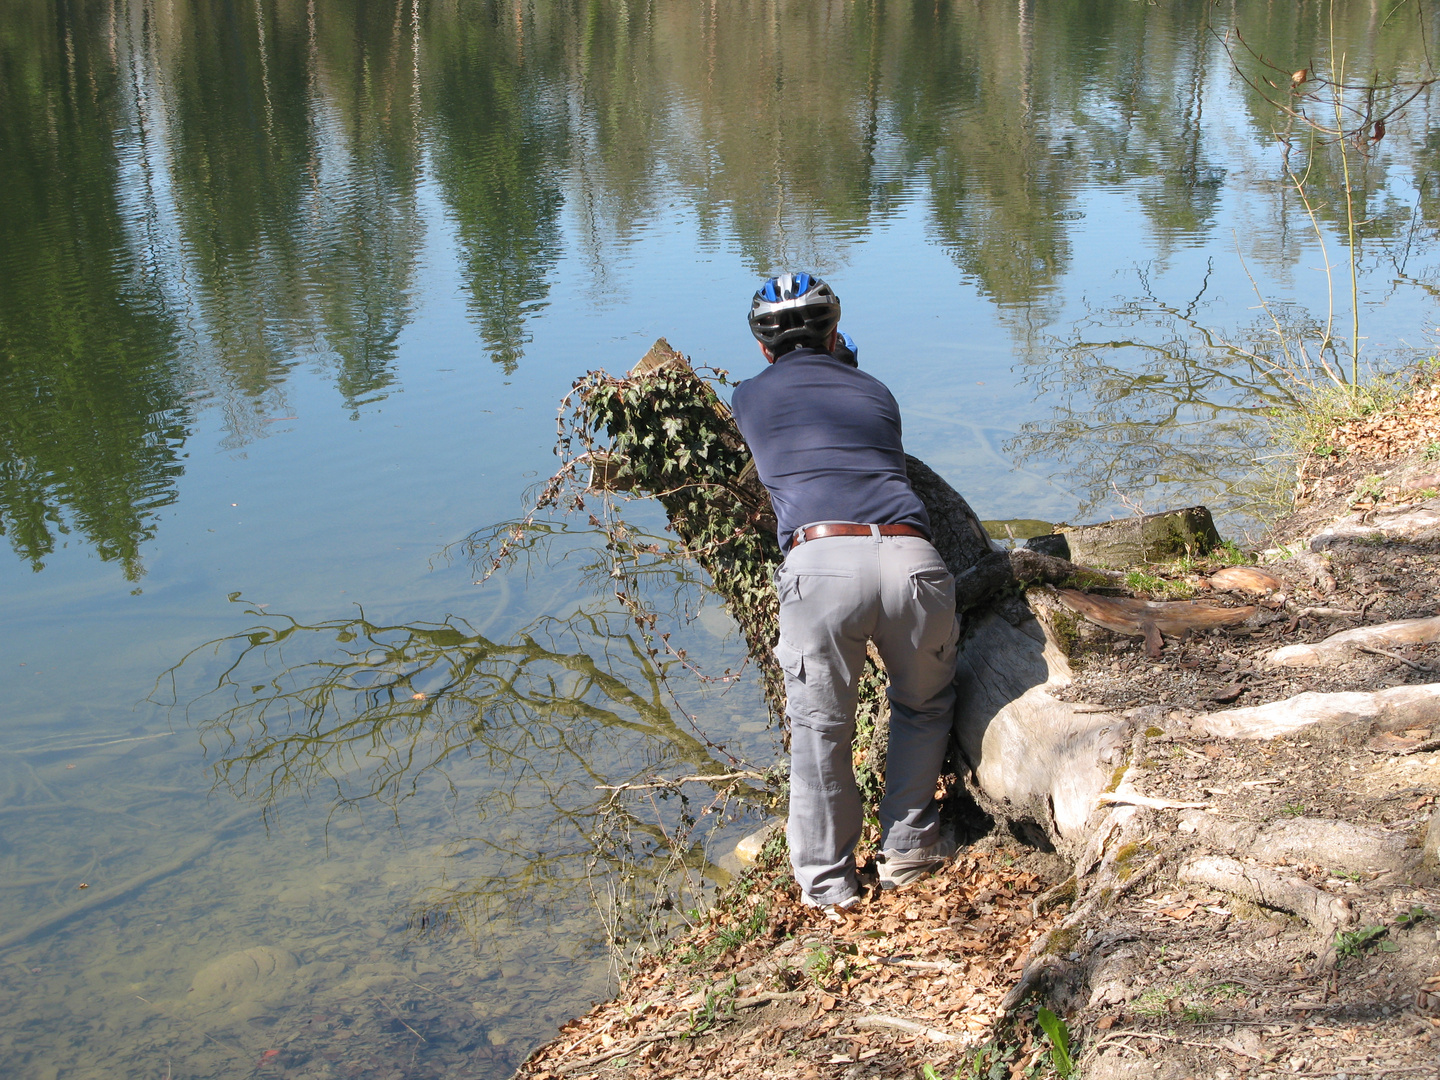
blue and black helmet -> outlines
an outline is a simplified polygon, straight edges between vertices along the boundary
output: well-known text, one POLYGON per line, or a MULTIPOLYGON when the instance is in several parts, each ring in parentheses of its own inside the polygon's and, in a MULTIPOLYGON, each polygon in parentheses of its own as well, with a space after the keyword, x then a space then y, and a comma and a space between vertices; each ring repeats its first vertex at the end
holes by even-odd
POLYGON ((824 348, 841 315, 840 299, 823 280, 808 273, 783 273, 765 282, 755 294, 748 320, 753 336, 777 356, 797 347, 824 348))

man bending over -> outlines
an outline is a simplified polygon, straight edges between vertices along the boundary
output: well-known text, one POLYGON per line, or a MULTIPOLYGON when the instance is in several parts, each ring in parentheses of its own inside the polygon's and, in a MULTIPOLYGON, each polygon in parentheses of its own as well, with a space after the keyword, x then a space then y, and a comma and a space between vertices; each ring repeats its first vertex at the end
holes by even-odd
POLYGON ((891 888, 911 882, 955 854, 955 842, 940 837, 935 789, 945 754, 955 697, 952 685, 958 636, 953 579, 930 541, 929 516, 907 479, 898 405, 884 384, 836 355, 840 302, 826 283, 806 273, 787 273, 763 283, 753 300, 748 322, 770 367, 735 388, 732 413, 755 458, 758 474, 771 496, 785 558, 775 577, 780 603, 780 637, 774 652, 784 672, 791 737, 790 807, 787 833, 794 874, 808 905, 849 907, 859 899, 853 854, 862 828, 862 808, 851 762, 858 689, 868 639, 874 642, 889 675, 890 722, 885 794, 880 806, 880 887, 891 888))

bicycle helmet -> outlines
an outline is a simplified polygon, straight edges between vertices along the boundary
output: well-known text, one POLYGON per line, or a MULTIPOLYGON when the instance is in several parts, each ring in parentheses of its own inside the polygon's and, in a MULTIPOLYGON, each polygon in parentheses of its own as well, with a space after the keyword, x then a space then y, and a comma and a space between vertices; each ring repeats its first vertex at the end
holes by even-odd
POLYGON ((797 347, 825 348, 830 334, 837 326, 841 313, 840 300, 824 281, 810 274, 786 272, 765 282, 755 294, 748 320, 753 335, 776 357, 797 347))

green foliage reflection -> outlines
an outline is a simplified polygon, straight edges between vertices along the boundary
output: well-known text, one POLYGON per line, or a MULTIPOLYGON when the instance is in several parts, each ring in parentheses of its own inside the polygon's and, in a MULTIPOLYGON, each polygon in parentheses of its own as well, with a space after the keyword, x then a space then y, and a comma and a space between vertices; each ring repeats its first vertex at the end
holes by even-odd
POLYGON ((550 80, 560 56, 554 44, 528 26, 523 7, 514 6, 514 20, 500 21, 500 3, 469 2, 438 16, 433 40, 434 108, 441 138, 436 143, 436 172, 453 214, 474 316, 490 357, 508 372, 517 368, 527 339, 526 319, 544 306, 548 292, 547 277, 560 256, 559 215, 564 200, 557 180, 565 159, 564 101, 550 80))
POLYGON ((143 575, 140 546, 155 533, 158 511, 173 502, 181 469, 179 448, 190 429, 175 344, 176 329, 154 278, 127 254, 127 229, 119 201, 121 161, 112 133, 124 124, 116 103, 117 75, 89 28, 99 5, 54 6, 37 0, 0 5, 0 239, 0 529, 17 553, 38 571, 64 535, 77 530, 104 560, 117 561, 131 581, 143 575))

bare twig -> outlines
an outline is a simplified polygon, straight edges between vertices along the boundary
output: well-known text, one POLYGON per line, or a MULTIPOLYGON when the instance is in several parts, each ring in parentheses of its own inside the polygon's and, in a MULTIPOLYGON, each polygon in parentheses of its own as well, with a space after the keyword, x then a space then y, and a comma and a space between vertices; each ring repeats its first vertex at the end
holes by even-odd
POLYGON ((1311 617, 1320 618, 1351 618, 1358 617, 1361 613, 1357 610, 1328 607, 1308 607, 1294 613, 1296 619, 1311 617))
POLYGON ((878 957, 879 962, 888 965, 919 971, 950 973, 964 971, 963 965, 951 962, 928 961, 887 957, 878 957))
POLYGON ((786 1001, 803 999, 808 996, 808 991, 796 991, 763 993, 747 997, 735 999, 732 1006, 736 1009, 754 1008, 780 1001, 786 1001))
POLYGON ((673 788, 686 783, 715 783, 746 779, 753 780, 765 780, 765 774, 753 771, 738 771, 734 772, 710 775, 691 775, 668 779, 660 779, 643 783, 635 782, 616 785, 596 785, 596 790, 619 791, 673 788))
POLYGON ((1167 809, 1208 809, 1211 803, 1168 800, 1144 795, 1123 787, 1119 790, 1100 794, 1098 801, 1105 804, 1132 805, 1158 810, 1167 809))
POLYGON ((422 1043, 429 1042, 421 1034, 408 1024, 392 1006, 382 998, 377 995, 376 1000, 390 1012, 395 1019, 422 1043))
POLYGON ((1357 646, 1358 651, 1388 658, 1399 662, 1414 670, 1433 675, 1437 670, 1432 666, 1420 664, 1394 652, 1369 646, 1357 646))
POLYGON ((889 1029, 924 1038, 935 1043, 946 1044, 965 1044, 972 1040, 904 1019, 880 1014, 858 1017, 852 1024, 858 1030, 866 1030, 889 1029))

